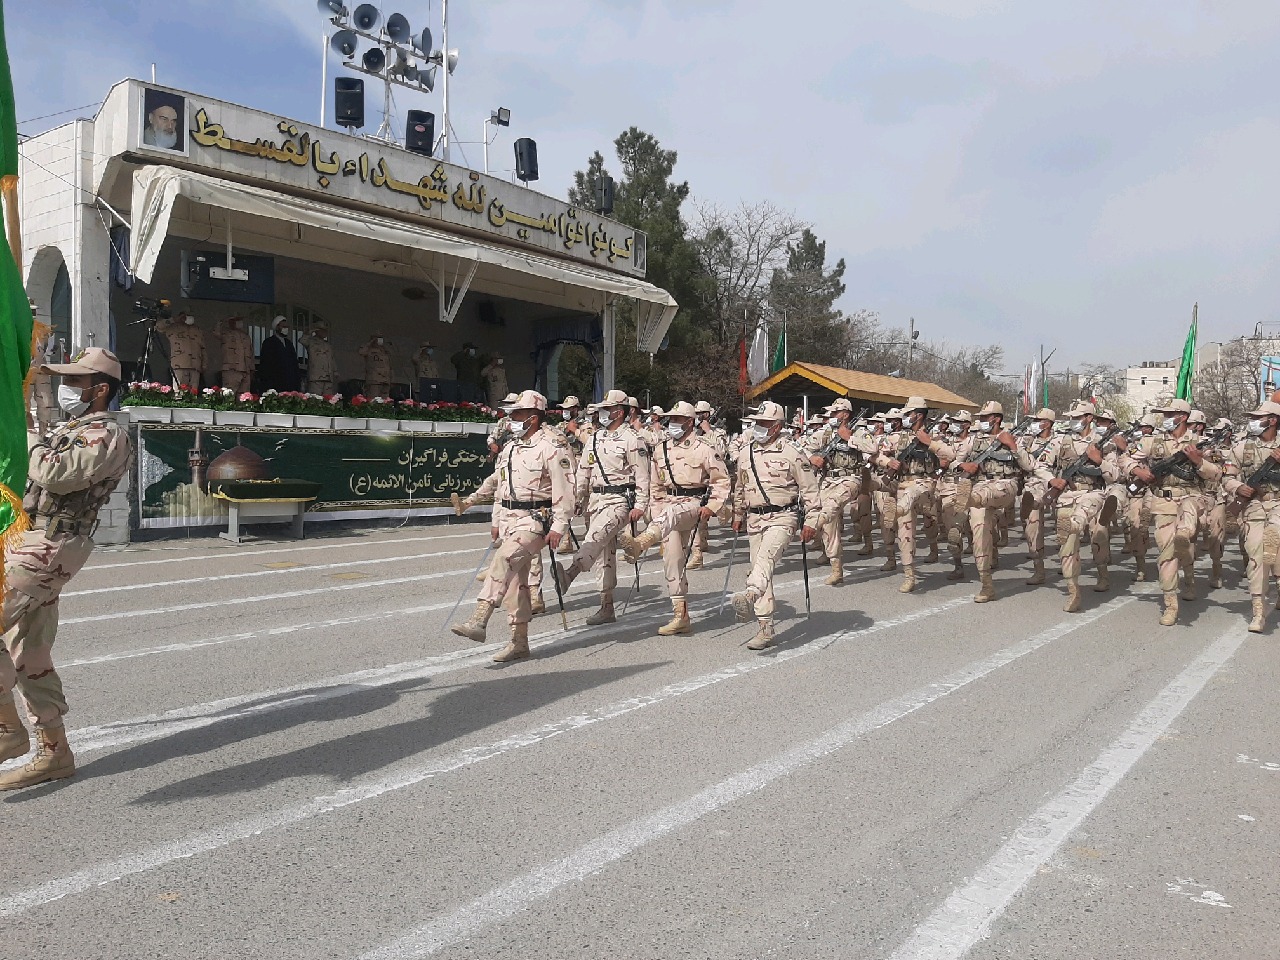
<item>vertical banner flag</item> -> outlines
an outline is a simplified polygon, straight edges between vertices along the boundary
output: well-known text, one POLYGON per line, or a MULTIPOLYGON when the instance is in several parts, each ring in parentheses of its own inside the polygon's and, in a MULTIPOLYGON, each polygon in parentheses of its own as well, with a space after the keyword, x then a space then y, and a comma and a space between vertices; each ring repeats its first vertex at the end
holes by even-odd
POLYGON ((786 345, 787 334, 785 316, 782 331, 777 343, 770 367, 770 373, 776 373, 787 365, 787 343, 786 345))
POLYGON ((740 395, 745 393, 749 385, 747 352, 745 336, 739 339, 739 391, 740 395))
POLYGON ((1198 303, 1193 306, 1193 316, 1184 345, 1183 353, 1178 373, 1175 397, 1190 402, 1192 398, 1194 368, 1198 328, 1198 303))
POLYGON ((769 376, 769 347, 766 326, 763 322, 759 322, 756 326, 747 360, 747 372, 752 385, 760 383, 769 376))

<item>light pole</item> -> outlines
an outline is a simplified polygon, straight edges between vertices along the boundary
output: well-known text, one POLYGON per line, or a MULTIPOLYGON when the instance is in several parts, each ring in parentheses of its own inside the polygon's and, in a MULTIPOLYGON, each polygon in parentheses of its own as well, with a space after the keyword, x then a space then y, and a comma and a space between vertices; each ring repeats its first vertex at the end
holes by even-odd
POLYGON ((919 336, 919 332, 915 328, 915 324, 914 317, 911 317, 909 323, 908 355, 906 369, 906 378, 911 380, 913 363, 914 345, 919 336))
POLYGON ((489 167, 488 150, 490 142, 489 129, 490 124, 497 126, 508 127, 510 123, 511 111, 506 108, 499 108, 484 121, 482 134, 484 163, 484 174, 489 175, 489 167))

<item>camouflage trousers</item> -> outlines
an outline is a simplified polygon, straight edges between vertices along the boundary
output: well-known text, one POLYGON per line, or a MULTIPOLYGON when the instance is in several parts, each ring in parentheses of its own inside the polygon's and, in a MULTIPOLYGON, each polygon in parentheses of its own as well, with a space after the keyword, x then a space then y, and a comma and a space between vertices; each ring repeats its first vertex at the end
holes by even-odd
POLYGON ((1017 481, 1013 479, 984 479, 974 483, 969 499, 968 514, 973 539, 975 565, 979 573, 989 573, 993 568, 996 547, 995 535, 1000 516, 1012 505, 1017 493, 1017 481))
MULTIPOLYGON (((223 388, 230 389, 239 394, 250 391, 250 375, 248 371, 224 369, 221 373, 221 384, 223 388)), ((312 392, 320 393, 321 391, 312 389, 312 392)))
POLYGON ((1024 532, 1029 557, 1034 560, 1042 559, 1044 555, 1045 539, 1045 515, 1044 498, 1047 492, 1047 481, 1032 477, 1027 480, 1024 490, 1024 497, 1030 495, 1030 508, 1025 521, 1024 532))
POLYGON ((830 559, 842 558, 842 523, 845 507, 852 502, 856 504, 862 493, 861 474, 848 476, 828 478, 821 483, 820 494, 821 512, 819 520, 819 530, 825 555, 830 559))
POLYGON ((1069 580, 1077 580, 1080 570, 1080 548, 1082 540, 1088 536, 1095 565, 1110 564, 1109 535, 1097 520, 1106 502, 1106 492, 1100 488, 1076 491, 1066 490, 1059 497, 1056 506, 1056 514, 1062 575, 1069 580))
POLYGON ((896 486, 886 489, 882 489, 877 485, 872 494, 872 498, 879 516, 879 522, 882 540, 888 553, 892 555, 896 554, 896 499, 897 495, 896 486))
POLYGON ((748 514, 746 522, 752 565, 745 585, 757 595, 754 611, 757 618, 771 618, 774 612, 775 603, 773 587, 774 569, 779 558, 797 531, 798 519, 794 510, 787 509, 771 514, 748 514))
POLYGON ((958 498, 958 485, 955 479, 947 477, 938 481, 935 490, 935 495, 938 511, 940 537, 945 536, 953 563, 961 563, 963 556, 963 541, 965 533, 969 531, 969 516, 966 504, 960 504, 958 498))
POLYGON ((688 537, 695 535, 701 503, 700 498, 694 497, 665 498, 650 505, 653 518, 651 528, 656 527, 661 538, 663 566, 669 595, 673 598, 685 598, 688 592, 685 559, 688 548, 688 537))
POLYGON ((522 525, 504 532, 478 599, 487 601, 496 607, 505 604, 510 625, 528 623, 531 617, 530 573, 533 560, 540 558, 547 541, 540 531, 522 525))
POLYGON ((1246 570, 1251 597, 1266 596, 1268 591, 1268 578, 1280 578, 1280 562, 1276 559, 1280 550, 1280 499, 1262 500, 1254 499, 1246 505, 1241 516, 1247 565, 1246 570))
POLYGON ((1125 514, 1128 526, 1128 545, 1141 567, 1145 562, 1145 558, 1150 547, 1151 535, 1150 531, 1151 517, 1145 496, 1130 496, 1128 501, 1125 514))
POLYGON ((901 561, 907 567, 914 567, 916 526, 917 516, 923 520, 928 532, 932 531, 932 539, 936 540, 937 532, 934 497, 934 481, 931 477, 911 476, 899 481, 896 500, 897 545, 901 561))
POLYGON ((24 534, 20 545, 6 552, 2 629, 5 650, 0 655, 0 699, 19 694, 36 728, 59 726, 68 709, 60 678, 54 667, 51 654, 58 624, 59 595, 64 586, 85 563, 92 550, 92 540, 83 536, 48 539, 41 530, 24 534))
POLYGON ((1210 494, 1201 498, 1202 533, 1205 550, 1215 563, 1221 563, 1226 535, 1226 504, 1215 494, 1210 494))
POLYGON ((199 369, 185 368, 174 368, 172 372, 174 379, 180 386, 199 387, 200 383, 201 373, 199 369))
POLYGON ((588 508, 588 528, 573 559, 579 570, 586 571, 599 561, 601 565, 600 580, 600 592, 611 593, 617 585, 617 536, 627 522, 627 516, 630 511, 626 495, 617 494, 593 493, 588 508))
MULTIPOLYGON (((532 559, 529 566, 526 584, 531 591, 541 591, 544 572, 542 554, 540 550, 532 559)), ((493 508, 492 532, 494 541, 500 540, 508 528, 508 521, 503 518, 509 512, 496 503, 493 508)), ((496 550, 487 574, 491 577, 498 566, 498 558, 496 550)), ((517 513, 511 515, 518 517, 522 515, 517 513)), ((567 533, 565 539, 569 539, 567 533)))
POLYGON ((1163 592, 1169 593, 1177 591, 1179 568, 1189 578, 1193 572, 1193 547, 1200 527, 1202 502, 1200 496, 1191 493, 1168 499, 1148 491, 1146 498, 1154 523, 1154 536, 1158 557, 1159 582, 1163 592))

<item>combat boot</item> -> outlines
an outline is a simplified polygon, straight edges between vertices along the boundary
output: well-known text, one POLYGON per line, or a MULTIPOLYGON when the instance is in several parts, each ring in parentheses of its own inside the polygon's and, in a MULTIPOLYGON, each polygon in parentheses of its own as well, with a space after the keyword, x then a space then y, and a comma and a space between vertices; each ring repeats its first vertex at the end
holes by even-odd
POLYGON ((542 592, 540 590, 535 594, 531 594, 530 605, 530 613, 532 617, 546 612, 546 606, 542 592))
POLYGON ((824 582, 829 586, 836 586, 842 584, 844 580, 843 573, 842 558, 833 556, 830 560, 831 566, 831 572, 824 582))
POLYGON ((605 591, 600 594, 600 607, 598 611, 587 618, 585 622, 588 626, 595 626, 615 622, 616 618, 614 608, 612 591, 605 591))
POLYGON ((1066 604, 1063 608, 1064 612, 1073 613, 1079 611, 1081 606, 1081 594, 1077 577, 1068 578, 1067 584, 1068 594, 1068 600, 1066 604))
POLYGON ((1043 558, 1033 558, 1033 575, 1024 582, 1028 585, 1043 585, 1046 581, 1045 566, 1043 558))
POLYGON ((691 622, 689 617, 686 598, 672 598, 673 616, 671 620, 658 629, 658 634, 662 636, 683 635, 692 633, 691 622))
POLYGON ((748 588, 733 595, 730 601, 735 611, 737 622, 750 622, 754 615, 754 606, 758 598, 757 594, 752 589, 748 588))
POLYGON ((1110 589, 1109 570, 1106 564, 1099 563, 1096 568, 1096 582, 1094 588, 1094 592, 1106 592, 1110 589))
POLYGON ((686 564, 686 570, 702 569, 704 562, 704 556, 702 548, 695 543, 690 556, 689 560, 686 564))
POLYGON ((874 547, 872 533, 867 533, 864 538, 862 547, 857 552, 857 556, 871 556, 874 552, 874 547))
POLYGON ((504 663, 529 658, 530 654, 528 635, 528 622, 513 624, 511 641, 491 659, 496 663, 504 663))
POLYGON ((562 538, 560 543, 556 550, 557 555, 572 555, 576 550, 572 536, 567 535, 562 538))
POLYGON ((1161 626, 1171 626, 1176 624, 1179 610, 1178 594, 1175 592, 1166 592, 1164 595, 1164 607, 1160 622, 1161 626))
POLYGON ((469 619, 459 624, 452 625, 450 629, 454 634, 480 643, 486 642, 486 627, 494 608, 493 604, 485 600, 478 600, 475 611, 469 619))
POLYGON ((1248 626, 1248 632, 1259 633, 1263 632, 1265 625, 1267 613, 1267 605, 1265 597, 1258 595, 1251 596, 1252 610, 1252 618, 1248 626))
POLYGON ((962 560, 956 559, 953 562, 953 569, 947 575, 948 581, 960 581, 965 579, 965 574, 962 560))
POLYGON ((1189 566, 1184 569, 1181 594, 1180 598, 1185 601, 1194 601, 1196 598, 1194 569, 1189 566))
POLYGON ((926 562, 937 562, 939 559, 939 549, 937 540, 930 543, 930 551, 926 558, 926 562))
POLYGON ((23 756, 30 750, 31 744, 30 736, 20 718, 14 699, 10 693, 0 705, 0 762, 23 756))
POLYGON ((473 505, 470 498, 462 498, 455 492, 450 495, 451 502, 455 511, 456 516, 461 517, 468 508, 473 505))
POLYGON ((14 790, 47 782, 72 777, 76 771, 74 759, 66 739, 65 730, 60 726, 37 730, 36 753, 33 759, 20 768, 0 774, 0 791, 14 790))
POLYGON ((1220 589, 1223 587, 1222 564, 1220 559, 1214 559, 1212 565, 1210 579, 1210 586, 1214 589, 1220 589))
POLYGON ((913 592, 918 584, 914 567, 914 565, 904 565, 903 570, 903 580, 899 588, 901 593, 909 593, 913 592))
POLYGON ((880 569, 883 572, 891 572, 897 570, 897 564, 896 551, 890 550, 884 563, 880 569))
POLYGON ((763 650, 773 645, 775 641, 772 618, 758 618, 758 632, 746 645, 748 649, 755 651, 763 650))
POLYGON ((985 603, 995 600, 997 597, 991 573, 979 571, 980 585, 980 591, 974 597, 974 603, 985 603))
POLYGON ((1135 582, 1146 582, 1146 565, 1145 560, 1142 555, 1138 554, 1136 561, 1136 569, 1135 582))
POLYGON ((657 527, 649 527, 637 537, 633 537, 629 532, 625 531, 619 534, 618 542, 622 546, 626 561, 633 564, 639 561, 644 552, 656 544, 662 539, 657 527))
POLYGON ((553 566, 553 572, 559 584, 562 593, 567 592, 574 581, 581 571, 576 560, 566 566, 558 563, 553 566))

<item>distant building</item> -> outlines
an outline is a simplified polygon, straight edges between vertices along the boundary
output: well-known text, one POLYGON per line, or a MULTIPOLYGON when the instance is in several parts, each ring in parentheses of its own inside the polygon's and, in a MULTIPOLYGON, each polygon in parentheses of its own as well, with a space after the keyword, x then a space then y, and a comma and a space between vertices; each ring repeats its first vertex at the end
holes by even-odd
POLYGON ((1138 365, 1126 367, 1124 398, 1136 415, 1146 414, 1154 407, 1174 396, 1176 389, 1180 361, 1145 361, 1138 365))

